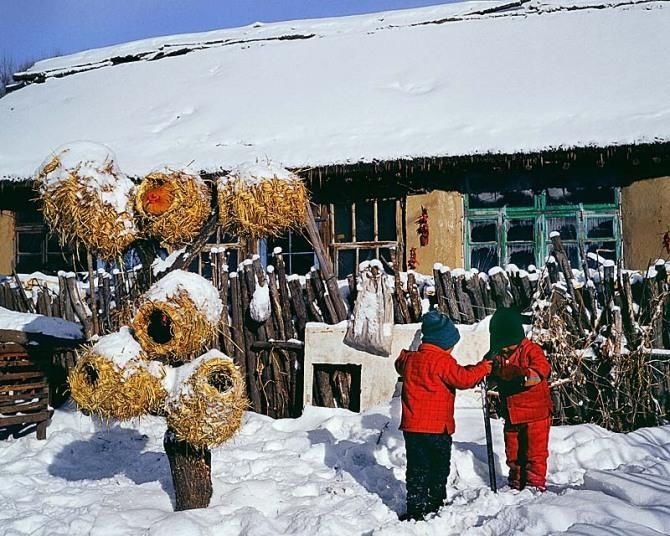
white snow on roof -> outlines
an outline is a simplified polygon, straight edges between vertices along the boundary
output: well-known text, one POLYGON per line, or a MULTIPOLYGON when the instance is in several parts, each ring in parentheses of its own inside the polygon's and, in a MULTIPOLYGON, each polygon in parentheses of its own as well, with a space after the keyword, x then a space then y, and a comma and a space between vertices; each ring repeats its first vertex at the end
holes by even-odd
POLYGON ((500 11, 506 2, 472 2, 370 15, 250 26, 245 28, 146 40, 40 62, 30 71, 48 76, 43 84, 32 84, 0 98, 0 178, 27 178, 53 149, 69 141, 84 139, 108 145, 117 154, 120 167, 127 174, 139 176, 164 163, 177 161, 205 171, 233 168, 241 162, 269 159, 290 168, 410 157, 459 155, 492 152, 513 153, 579 146, 625 144, 670 140, 670 68, 658 53, 670 49, 670 0, 631 0, 615 4, 590 0, 532 1, 500 11), (120 64, 115 58, 139 55, 144 59, 120 64), (188 53, 155 59, 178 50, 188 53))

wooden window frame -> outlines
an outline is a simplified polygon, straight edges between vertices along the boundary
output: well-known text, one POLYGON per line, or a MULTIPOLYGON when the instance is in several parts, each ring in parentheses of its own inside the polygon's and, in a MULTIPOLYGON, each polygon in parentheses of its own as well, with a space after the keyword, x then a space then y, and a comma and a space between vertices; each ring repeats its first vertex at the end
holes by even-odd
POLYGON ((493 242, 471 242, 470 221, 480 221, 497 220, 496 243, 499 265, 504 266, 509 263, 509 246, 507 236, 510 220, 519 219, 533 219, 535 223, 534 240, 533 238, 535 262, 536 266, 542 266, 549 253, 551 244, 547 222, 547 218, 576 217, 577 235, 576 239, 562 239, 565 245, 577 245, 580 264, 582 263, 581 250, 586 251, 586 244, 602 241, 615 241, 615 255, 618 260, 622 257, 621 189, 613 186, 614 199, 613 203, 590 204, 580 203, 576 204, 554 205, 548 204, 546 189, 535 193, 533 207, 519 207, 470 208, 469 194, 464 194, 464 256, 466 269, 472 268, 471 258, 472 248, 478 245, 493 245, 493 242), (588 238, 586 224, 589 219, 598 217, 613 218, 613 238, 600 240, 588 238))
MULTIPOLYGON (((335 219, 336 203, 329 204, 329 221, 331 232, 330 246, 332 253, 334 270, 339 280, 344 278, 349 274, 338 274, 340 251, 355 251, 354 269, 357 273, 360 262, 360 250, 375 250, 375 257, 380 259, 380 249, 396 248, 399 263, 404 264, 404 257, 402 249, 403 239, 403 228, 404 198, 375 198, 361 200, 349 201, 345 204, 351 205, 351 241, 337 242, 335 219), (373 202, 373 240, 363 241, 357 241, 356 216, 356 204, 362 202, 373 202), (395 201, 395 218, 396 240, 379 240, 379 201, 395 201)), ((346 203, 337 203, 341 205, 346 203)))

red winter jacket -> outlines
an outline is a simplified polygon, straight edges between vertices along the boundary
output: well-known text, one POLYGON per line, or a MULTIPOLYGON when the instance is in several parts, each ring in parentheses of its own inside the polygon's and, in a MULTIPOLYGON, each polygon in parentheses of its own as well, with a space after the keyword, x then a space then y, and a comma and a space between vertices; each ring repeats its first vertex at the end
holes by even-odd
POLYGON ((403 350, 395 362, 396 370, 403 378, 402 397, 402 416, 400 429, 409 432, 430 433, 441 434, 445 432, 453 434, 455 430, 454 411, 455 390, 472 388, 490 372, 490 362, 481 362, 475 365, 460 366, 449 352, 431 344, 422 343, 417 351, 403 350))
POLYGON ((552 412, 552 406, 548 383, 548 377, 551 371, 551 367, 542 348, 529 340, 524 338, 511 356, 500 364, 501 368, 493 374, 506 376, 504 367, 519 367, 527 376, 530 368, 537 373, 541 379, 540 383, 530 387, 523 387, 524 380, 522 376, 509 381, 496 380, 499 386, 500 393, 506 406, 508 421, 512 424, 517 424, 531 422, 549 417, 552 412))

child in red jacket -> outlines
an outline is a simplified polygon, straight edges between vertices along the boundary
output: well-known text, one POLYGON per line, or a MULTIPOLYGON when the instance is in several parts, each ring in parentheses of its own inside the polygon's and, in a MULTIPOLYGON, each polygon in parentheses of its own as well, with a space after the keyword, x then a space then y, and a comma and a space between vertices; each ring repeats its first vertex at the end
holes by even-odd
POLYGON ((547 467, 548 445, 552 408, 548 379, 551 368, 544 352, 538 345, 525 338, 521 315, 514 309, 501 307, 497 309, 490 321, 490 355, 494 362, 492 378, 498 386, 505 420, 504 435, 510 487, 514 489, 522 489, 528 485, 544 491, 547 467))
POLYGON ((396 370, 402 376, 402 415, 400 428, 404 434, 407 463, 406 480, 407 492, 407 513, 404 517, 410 519, 422 519, 425 515, 437 511, 443 504, 446 498, 446 484, 450 469, 452 435, 455 429, 454 416, 455 389, 472 388, 491 372, 491 361, 484 360, 475 365, 461 367, 452 356, 451 351, 461 337, 451 319, 433 309, 422 317, 422 342, 417 351, 403 350, 395 363, 396 370))

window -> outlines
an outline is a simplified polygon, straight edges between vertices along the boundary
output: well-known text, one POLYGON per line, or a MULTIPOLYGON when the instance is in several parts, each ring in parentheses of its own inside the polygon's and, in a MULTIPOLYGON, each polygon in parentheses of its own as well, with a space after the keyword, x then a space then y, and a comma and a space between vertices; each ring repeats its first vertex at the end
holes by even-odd
POLYGON ((345 278, 348 274, 355 273, 359 264, 364 261, 379 258, 383 258, 390 262, 390 248, 398 246, 399 236, 402 236, 400 199, 376 199, 349 203, 343 203, 331 204, 330 209, 332 236, 331 246, 333 250, 334 265, 339 279, 345 278))
POLYGON ((550 188, 537 192, 526 190, 508 193, 475 193, 466 196, 465 254, 467 267, 487 271, 495 265, 515 264, 521 268, 526 268, 531 264, 542 265, 551 248, 550 233, 559 232, 568 257, 572 266, 579 267, 581 262, 581 251, 597 254, 607 259, 615 259, 621 256, 619 205, 619 192, 617 188, 596 187, 592 188, 550 188))
POLYGON ((67 247, 61 248, 57 236, 49 233, 40 212, 36 210, 16 211, 16 249, 15 253, 16 265, 16 271, 20 273, 30 273, 36 271, 56 272, 60 270, 73 270, 73 258, 72 251, 67 247))
POLYGON ((309 273, 312 266, 318 265, 318 261, 311 245, 307 239, 299 232, 291 231, 286 235, 279 238, 267 238, 267 250, 268 260, 276 247, 281 247, 287 274, 295 274, 304 275, 309 273))

